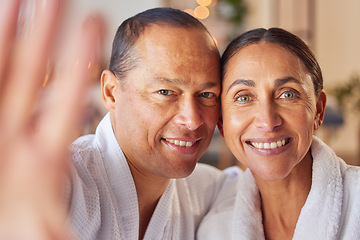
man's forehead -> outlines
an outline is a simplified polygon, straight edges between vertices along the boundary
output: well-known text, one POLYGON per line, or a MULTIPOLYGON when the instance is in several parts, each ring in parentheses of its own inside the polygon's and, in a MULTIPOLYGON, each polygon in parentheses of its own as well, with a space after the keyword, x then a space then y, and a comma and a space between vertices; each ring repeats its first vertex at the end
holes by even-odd
POLYGON ((209 51, 212 47, 211 37, 205 30, 197 28, 189 27, 182 27, 172 26, 165 23, 159 24, 150 24, 139 38, 137 41, 136 46, 141 52, 146 51, 151 51, 155 49, 158 51, 168 51, 169 48, 173 51, 179 50, 185 50, 184 47, 191 48, 208 48, 209 51))
POLYGON ((210 71, 213 75, 217 75, 219 71, 219 56, 217 50, 212 47, 207 35, 210 35, 202 29, 177 27, 166 25, 158 25, 154 24, 146 29, 139 39, 135 47, 138 57, 138 67, 151 75, 166 79, 195 79, 201 77, 212 78, 208 76, 210 71))

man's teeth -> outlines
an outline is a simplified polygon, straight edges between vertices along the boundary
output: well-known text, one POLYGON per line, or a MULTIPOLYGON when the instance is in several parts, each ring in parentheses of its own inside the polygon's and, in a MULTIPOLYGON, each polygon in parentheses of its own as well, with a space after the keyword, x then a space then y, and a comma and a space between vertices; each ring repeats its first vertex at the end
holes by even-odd
POLYGON ((165 140, 173 144, 184 147, 190 147, 196 142, 194 141, 195 142, 189 141, 184 141, 169 139, 167 139, 165 140))
POLYGON ((263 149, 274 149, 278 147, 284 146, 286 143, 285 139, 283 140, 269 143, 265 143, 259 142, 261 143, 251 142, 252 146, 256 147, 254 148, 263 149))

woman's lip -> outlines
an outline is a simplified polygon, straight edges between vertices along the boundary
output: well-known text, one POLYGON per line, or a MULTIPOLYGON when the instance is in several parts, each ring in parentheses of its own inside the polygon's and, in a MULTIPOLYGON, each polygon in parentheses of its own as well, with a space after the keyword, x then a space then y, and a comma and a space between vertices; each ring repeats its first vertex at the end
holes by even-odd
POLYGON ((289 137, 283 138, 285 137, 281 138, 263 139, 258 138, 260 139, 247 140, 246 143, 252 151, 258 154, 266 156, 272 155, 276 155, 281 153, 288 149, 292 140, 293 139, 289 137), (279 141, 281 141, 281 146, 278 146, 277 143, 279 141), (271 147, 271 144, 275 144, 276 143, 276 148, 275 146, 271 147), (283 144, 283 141, 285 141, 285 144, 283 144))
POLYGON ((261 139, 247 140, 246 143, 251 146, 257 149, 274 149, 282 147, 286 145, 290 142, 291 138, 287 137, 283 138, 269 139, 261 139))

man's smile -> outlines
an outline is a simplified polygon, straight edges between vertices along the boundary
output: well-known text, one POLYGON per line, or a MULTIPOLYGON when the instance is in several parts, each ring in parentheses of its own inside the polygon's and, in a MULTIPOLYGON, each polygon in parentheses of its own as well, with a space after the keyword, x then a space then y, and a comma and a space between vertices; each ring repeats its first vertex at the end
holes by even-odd
POLYGON ((166 141, 176 145, 178 146, 185 147, 189 147, 193 146, 196 142, 197 141, 186 141, 175 139, 165 139, 166 141))

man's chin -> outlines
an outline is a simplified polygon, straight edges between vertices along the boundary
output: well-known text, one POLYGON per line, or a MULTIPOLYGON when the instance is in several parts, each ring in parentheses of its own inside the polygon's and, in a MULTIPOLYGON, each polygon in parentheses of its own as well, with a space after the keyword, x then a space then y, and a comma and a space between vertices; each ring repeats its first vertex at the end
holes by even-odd
POLYGON ((170 178, 177 179, 189 177, 187 176, 191 175, 195 168, 197 163, 197 161, 193 161, 192 163, 182 164, 182 165, 175 168, 176 167, 172 168, 177 170, 168 171, 168 173, 165 173, 169 179, 170 178))

